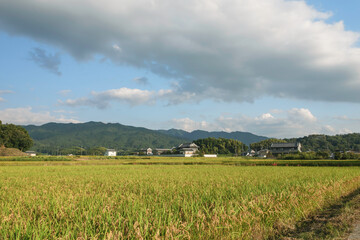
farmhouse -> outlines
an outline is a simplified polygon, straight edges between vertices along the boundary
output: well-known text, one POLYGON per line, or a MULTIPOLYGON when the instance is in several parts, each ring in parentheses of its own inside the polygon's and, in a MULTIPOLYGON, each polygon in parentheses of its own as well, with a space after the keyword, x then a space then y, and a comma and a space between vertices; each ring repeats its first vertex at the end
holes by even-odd
POLYGON ((194 156, 194 155, 199 149, 199 147, 194 143, 185 143, 180 145, 179 145, 176 150, 180 152, 181 155, 182 153, 185 157, 189 157, 194 156))
POLYGON ((270 151, 267 149, 263 149, 257 152, 259 153, 257 154, 259 158, 266 158, 270 151))
POLYGON ((249 151, 242 154, 244 156, 250 157, 254 157, 256 154, 255 150, 249 150, 249 151))
POLYGON ((159 148, 155 149, 154 153, 155 155, 170 154, 172 153, 172 149, 162 149, 159 148))
POLYGON ((139 152, 139 154, 144 155, 153 155, 152 149, 150 148, 146 148, 148 149, 141 149, 139 152))
POLYGON ((299 143, 273 143, 270 148, 271 153, 275 155, 280 154, 298 153, 301 152, 301 144, 299 143))
POLYGON ((117 154, 117 152, 113 149, 107 149, 104 155, 107 156, 116 156, 117 154))

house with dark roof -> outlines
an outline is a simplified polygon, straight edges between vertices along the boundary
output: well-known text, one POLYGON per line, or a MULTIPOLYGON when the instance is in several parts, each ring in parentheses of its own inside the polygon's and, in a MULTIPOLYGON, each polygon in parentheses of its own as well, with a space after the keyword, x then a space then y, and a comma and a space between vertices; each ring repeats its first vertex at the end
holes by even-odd
POLYGON ((199 149, 199 147, 194 143, 184 143, 180 145, 175 149, 181 153, 179 154, 183 154, 186 156, 184 157, 189 157, 194 155, 199 149))
POLYGON ((172 149, 166 149, 156 148, 154 152, 153 151, 154 155, 171 154, 172 154, 172 149))
POLYGON ((271 153, 275 155, 280 154, 298 153, 301 152, 301 144, 297 142, 295 143, 273 143, 270 148, 271 153))

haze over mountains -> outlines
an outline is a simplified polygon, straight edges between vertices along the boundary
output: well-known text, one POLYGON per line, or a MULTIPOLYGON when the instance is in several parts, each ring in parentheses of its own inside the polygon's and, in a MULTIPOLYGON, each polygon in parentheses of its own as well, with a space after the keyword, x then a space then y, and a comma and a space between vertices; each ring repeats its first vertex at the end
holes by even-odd
POLYGON ((79 124, 67 123, 49 123, 39 126, 32 125, 24 126, 34 140, 34 144, 33 149, 39 152, 53 152, 63 148, 80 147, 87 148, 100 146, 108 148, 113 148, 120 150, 127 151, 150 147, 153 148, 170 148, 178 145, 182 143, 192 141, 201 138, 213 137, 217 138, 220 137, 238 140, 246 144, 260 141, 268 138, 244 132, 234 132, 230 133, 224 132, 210 132, 197 130, 190 133, 182 130, 171 129, 169 130, 154 130, 138 127, 127 126, 117 123, 88 122, 79 124))

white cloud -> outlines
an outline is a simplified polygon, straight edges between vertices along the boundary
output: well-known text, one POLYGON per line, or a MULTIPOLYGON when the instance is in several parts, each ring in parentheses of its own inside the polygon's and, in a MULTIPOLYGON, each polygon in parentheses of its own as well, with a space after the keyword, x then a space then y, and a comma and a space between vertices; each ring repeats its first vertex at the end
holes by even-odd
POLYGON ((265 113, 263 114, 259 117, 254 118, 257 120, 270 120, 275 118, 269 113, 265 113))
POLYGON ((292 109, 288 111, 289 119, 290 119, 295 122, 298 121, 302 122, 305 121, 309 122, 313 122, 317 121, 316 117, 311 113, 309 109, 299 108, 301 109, 295 108, 292 109))
POLYGON ((47 1, 27 0, 1 0, 0 5, 0 29, 9 33, 28 36, 34 39, 55 45, 70 53, 79 60, 86 60, 100 54, 118 63, 147 69, 157 74, 179 82, 178 92, 183 92, 200 100, 207 98, 218 99, 226 101, 251 101, 262 96, 330 101, 360 102, 360 71, 358 67, 360 63, 360 50, 356 45, 360 37, 358 33, 345 30, 343 22, 328 23, 331 14, 318 11, 303 1, 273 0, 191 0, 175 1, 158 0, 154 1, 140 0, 73 0, 69 9, 69 2, 60 0, 47 1))
POLYGON ((0 110, 0 120, 4 123, 10 123, 23 125, 30 124, 38 125, 50 122, 69 123, 79 123, 80 121, 62 116, 54 116, 49 112, 48 111, 44 112, 33 112, 31 107, 26 107, 24 108, 9 108, 2 110, 0 110))
POLYGON ((114 50, 118 51, 119 52, 123 51, 122 50, 118 45, 114 44, 113 46, 114 50))
POLYGON ((309 109, 301 108, 294 108, 284 111, 273 111, 273 114, 267 113, 263 114, 258 117, 243 116, 236 118, 227 118, 219 117, 216 121, 218 126, 222 126, 233 131, 240 129, 250 132, 271 137, 280 137, 278 138, 301 136, 317 133, 323 132, 321 128, 322 125, 310 111, 309 109))
MULTIPOLYGON (((9 90, 0 90, 0 95, 9 94, 13 93, 13 91, 9 90)), ((0 97, 0 104, 2 102, 6 102, 6 100, 4 98, 0 97)))
POLYGON ((133 106, 144 104, 154 104, 157 93, 153 91, 125 88, 126 87, 118 89, 112 89, 105 91, 101 92, 97 92, 93 91, 90 97, 86 97, 75 99, 67 99, 64 103, 63 101, 59 101, 60 104, 64 104, 70 106, 76 107, 77 106, 93 106, 102 109, 108 107, 110 102, 114 101, 123 102, 129 104, 133 106))
POLYGON ((183 118, 179 119, 173 119, 166 124, 168 124, 175 128, 181 129, 190 132, 196 130, 210 130, 212 127, 208 122, 204 121, 197 122, 189 118, 183 118))
POLYGON ((155 91, 144 90, 138 89, 133 89, 124 87, 117 89, 112 89, 100 92, 92 91, 89 97, 83 97, 75 99, 68 99, 64 101, 60 100, 58 102, 62 105, 66 105, 74 107, 81 106, 87 106, 96 107, 100 109, 108 108, 111 102, 118 102, 128 104, 132 106, 143 105, 153 105, 158 101, 162 101, 167 102, 168 105, 176 104, 188 101, 196 95, 194 93, 184 92, 168 89, 162 89, 155 91))

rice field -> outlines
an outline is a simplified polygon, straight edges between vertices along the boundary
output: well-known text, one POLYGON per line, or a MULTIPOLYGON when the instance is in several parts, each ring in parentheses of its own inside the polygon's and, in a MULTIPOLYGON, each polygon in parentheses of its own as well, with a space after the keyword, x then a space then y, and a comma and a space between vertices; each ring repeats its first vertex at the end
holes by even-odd
POLYGON ((265 239, 277 237, 313 212, 325 207, 339 198, 352 192, 360 187, 360 167, 299 167, 259 166, 193 165, 140 165, 114 164, 110 161, 107 165, 90 164, 84 165, 0 165, 0 239, 178 239, 265 239))

